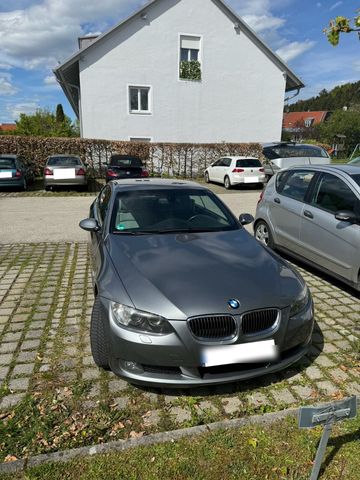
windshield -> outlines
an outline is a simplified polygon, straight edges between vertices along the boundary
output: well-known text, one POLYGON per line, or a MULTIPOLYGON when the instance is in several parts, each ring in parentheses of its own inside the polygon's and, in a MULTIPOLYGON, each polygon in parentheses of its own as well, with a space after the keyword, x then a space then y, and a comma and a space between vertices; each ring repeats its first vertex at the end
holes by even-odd
POLYGON ((142 162, 139 158, 135 157, 130 157, 112 156, 110 161, 110 165, 112 166, 128 168, 131 167, 142 167, 142 162))
POLYGON ((360 186, 360 174, 354 174, 356 175, 351 175, 352 179, 360 186))
POLYGON ((73 167, 81 165, 81 163, 80 158, 76 157, 72 157, 68 156, 70 157, 50 157, 46 165, 55 167, 56 166, 60 166, 73 167))
POLYGON ((240 228, 238 222, 227 210, 215 195, 202 189, 178 188, 169 189, 159 188, 160 189, 128 191, 122 192, 117 195, 112 216, 111 229, 112 233, 121 234, 155 234, 185 232, 205 232, 231 230, 240 228))
POLYGON ((4 158, 0 158, 0 169, 12 169, 16 168, 15 164, 15 160, 12 158, 6 158, 2 157, 4 158))
POLYGON ((254 168, 258 168, 263 166, 262 165, 261 162, 257 159, 242 159, 236 161, 236 167, 254 168))
POLYGON ((358 158, 355 158, 348 163, 352 164, 360 164, 360 157, 356 157, 358 158))
POLYGON ((266 158, 270 160, 281 158, 306 157, 316 157, 329 158, 328 154, 323 148, 314 146, 306 145, 275 145, 270 147, 265 147, 263 152, 266 158))

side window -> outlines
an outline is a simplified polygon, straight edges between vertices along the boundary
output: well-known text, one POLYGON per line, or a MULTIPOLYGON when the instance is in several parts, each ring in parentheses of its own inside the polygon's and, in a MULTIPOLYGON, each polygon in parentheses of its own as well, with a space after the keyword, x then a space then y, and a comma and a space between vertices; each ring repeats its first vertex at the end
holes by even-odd
POLYGON ((354 211, 357 199, 355 195, 351 190, 341 179, 334 175, 330 174, 323 174, 318 183, 315 189, 311 204, 312 203, 313 205, 333 213, 343 210, 354 211))
POLYGON ((111 189, 109 186, 105 186, 101 192, 99 196, 98 202, 98 206, 97 210, 98 212, 98 216, 101 221, 101 223, 103 223, 105 219, 108 207, 111 195, 111 189))
POLYGON ((284 195, 292 198, 296 200, 303 201, 311 181, 315 174, 315 172, 307 171, 292 171, 282 182, 280 177, 280 183, 278 188, 278 192, 284 195))
POLYGON ((221 165, 223 160, 224 159, 219 159, 219 160, 215 162, 212 166, 215 167, 217 167, 221 165))
POLYGON ((222 164, 222 166, 226 167, 230 167, 231 163, 232 160, 229 158, 224 158, 222 164))

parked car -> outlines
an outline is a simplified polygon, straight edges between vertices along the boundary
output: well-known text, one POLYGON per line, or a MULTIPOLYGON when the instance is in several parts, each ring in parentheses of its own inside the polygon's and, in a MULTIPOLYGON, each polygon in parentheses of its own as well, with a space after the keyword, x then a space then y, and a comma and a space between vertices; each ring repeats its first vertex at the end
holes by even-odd
POLYGON ((314 266, 344 281, 360 292, 360 174, 358 166, 342 165, 294 167, 277 174, 267 185, 258 204, 254 229, 256 238, 269 247, 281 250, 314 266))
POLYGON ((348 164, 353 165, 355 165, 360 166, 360 157, 357 157, 353 159, 349 162, 348 163, 348 164))
POLYGON ((256 240, 243 226, 254 221, 250 214, 241 214, 239 221, 216 195, 206 188, 195 183, 160 179, 140 179, 126 182, 118 181, 107 183, 90 208, 90 217, 80 222, 81 228, 90 232, 95 299, 91 320, 90 334, 92 353, 96 364, 136 384, 179 387, 216 384, 250 378, 282 369, 301 358, 310 346, 313 327, 313 303, 307 286, 295 269, 256 240))
POLYGON ((144 166, 142 161, 139 157, 126 155, 112 154, 110 158, 110 161, 106 168, 106 181, 117 180, 127 178, 144 178, 149 177, 149 172, 144 166))
POLYGON ((26 161, 24 157, 20 155, 6 154, 0 154, 0 188, 6 187, 4 188, 19 189, 26 190, 29 184, 33 183, 35 178, 34 173, 32 169, 26 165, 26 161))
POLYGON ((297 143, 293 143, 279 142, 281 143, 268 144, 264 145, 263 151, 266 161, 264 164, 266 176, 268 180, 281 169, 288 168, 292 166, 296 166, 314 164, 327 164, 331 163, 331 159, 326 150, 321 147, 313 145, 297 143))
POLYGON ((53 155, 48 158, 44 170, 44 184, 45 190, 60 186, 87 187, 87 168, 85 163, 83 163, 79 156, 71 155, 65 155, 53 155))
POLYGON ((205 170, 204 176, 207 183, 212 182, 220 183, 224 185, 227 190, 234 186, 241 184, 258 184, 261 188, 265 179, 264 169, 259 159, 250 157, 235 156, 233 157, 225 157, 216 161, 205 170))

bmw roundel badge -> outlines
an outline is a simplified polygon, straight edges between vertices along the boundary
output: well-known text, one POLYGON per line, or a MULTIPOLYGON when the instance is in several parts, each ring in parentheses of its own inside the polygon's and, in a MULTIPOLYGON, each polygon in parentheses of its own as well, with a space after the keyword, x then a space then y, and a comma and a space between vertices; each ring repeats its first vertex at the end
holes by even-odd
POLYGON ((234 299, 230 299, 228 302, 228 305, 233 309, 238 309, 240 306, 240 302, 238 300, 234 299))

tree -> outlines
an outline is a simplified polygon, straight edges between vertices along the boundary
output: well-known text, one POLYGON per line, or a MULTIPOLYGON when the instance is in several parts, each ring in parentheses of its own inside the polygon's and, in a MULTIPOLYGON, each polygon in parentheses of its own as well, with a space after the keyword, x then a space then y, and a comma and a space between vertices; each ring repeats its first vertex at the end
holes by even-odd
POLYGON ((350 154, 359 142, 360 136, 360 113, 353 111, 349 111, 337 110, 331 115, 330 119, 320 126, 320 137, 321 141, 332 144, 336 135, 340 134, 346 136, 345 142, 346 154, 350 154))
POLYGON ((65 121, 65 117, 62 105, 60 104, 58 104, 56 108, 56 120, 57 124, 61 124, 65 121))
POLYGON ((57 109, 56 114, 53 113, 46 109, 39 109, 33 114, 29 115, 21 113, 18 121, 16 121, 17 128, 16 129, 16 134, 20 135, 54 137, 71 137, 78 136, 75 126, 72 123, 70 118, 64 115, 60 104, 61 109, 57 109), (61 120, 61 110, 64 117, 62 122, 61 120))
POLYGON ((338 16, 333 20, 331 20, 328 28, 324 29, 324 32, 327 36, 328 40, 333 46, 337 46, 339 43, 341 33, 359 32, 359 40, 360 38, 360 9, 358 9, 355 18, 352 20, 342 16, 338 16))

